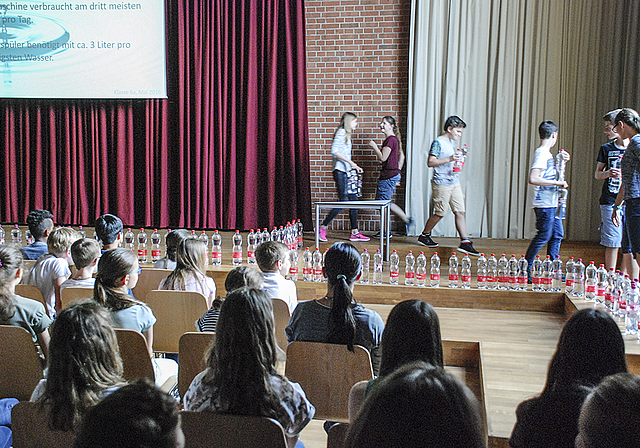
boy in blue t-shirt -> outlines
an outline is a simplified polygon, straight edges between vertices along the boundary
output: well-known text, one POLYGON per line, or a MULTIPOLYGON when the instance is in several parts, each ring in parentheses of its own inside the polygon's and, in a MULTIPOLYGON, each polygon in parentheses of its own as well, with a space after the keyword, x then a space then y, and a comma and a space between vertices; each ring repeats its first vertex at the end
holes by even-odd
MULTIPOLYGON (((537 235, 532 239, 525 256, 528 263, 528 269, 530 273, 533 260, 541 248, 548 243, 547 253, 553 261, 558 257, 561 242, 564 235, 562 220, 556 217, 558 202, 558 187, 567 188, 568 184, 563 180, 557 180, 558 175, 551 149, 557 143, 558 127, 554 122, 547 120, 541 123, 539 127, 539 133, 541 141, 540 146, 535 150, 534 161, 529 173, 529 183, 532 187, 532 204, 536 217, 536 223, 537 235)), ((570 156, 566 151, 562 151, 567 161, 570 156)))

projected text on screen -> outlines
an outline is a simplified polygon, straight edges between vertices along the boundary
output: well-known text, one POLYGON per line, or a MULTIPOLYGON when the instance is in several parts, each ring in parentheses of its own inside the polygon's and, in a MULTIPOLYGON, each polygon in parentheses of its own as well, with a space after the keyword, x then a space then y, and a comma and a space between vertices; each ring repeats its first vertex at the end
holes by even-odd
POLYGON ((166 98, 165 45, 165 25, 164 0, 148 0, 100 2, 79 0, 74 2, 61 2, 21 0, 12 1, 0 0, 0 98, 166 98))

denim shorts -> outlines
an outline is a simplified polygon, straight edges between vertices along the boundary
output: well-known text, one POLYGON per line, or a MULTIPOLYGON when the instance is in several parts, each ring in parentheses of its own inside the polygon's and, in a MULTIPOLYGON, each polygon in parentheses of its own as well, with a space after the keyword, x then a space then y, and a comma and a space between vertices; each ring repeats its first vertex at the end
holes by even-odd
POLYGON ((611 217, 613 212, 613 205, 600 205, 601 215, 601 236, 600 245, 610 248, 617 248, 621 247, 622 236, 623 232, 623 226, 615 226, 612 221, 611 217))
POLYGON ((640 198, 632 198, 625 201, 625 223, 631 247, 631 251, 635 256, 640 253, 640 198))
POLYGON ((400 181, 402 175, 398 174, 390 179, 380 180, 377 182, 376 200, 391 200, 391 198, 396 186, 400 181))

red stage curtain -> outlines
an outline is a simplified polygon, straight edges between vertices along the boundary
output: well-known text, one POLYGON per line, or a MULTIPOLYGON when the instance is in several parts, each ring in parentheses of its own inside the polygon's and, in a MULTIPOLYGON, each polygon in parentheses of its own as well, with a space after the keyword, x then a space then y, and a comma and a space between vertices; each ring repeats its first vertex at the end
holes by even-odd
POLYGON ((304 0, 166 0, 168 100, 130 101, 106 100, 4 100, 0 110, 0 169, 3 173, 0 218, 3 222, 24 222, 28 211, 37 207, 51 210, 59 223, 92 225, 96 217, 107 212, 119 215, 127 225, 169 227, 245 229, 280 224, 297 216, 310 226, 311 220, 306 91, 304 0))

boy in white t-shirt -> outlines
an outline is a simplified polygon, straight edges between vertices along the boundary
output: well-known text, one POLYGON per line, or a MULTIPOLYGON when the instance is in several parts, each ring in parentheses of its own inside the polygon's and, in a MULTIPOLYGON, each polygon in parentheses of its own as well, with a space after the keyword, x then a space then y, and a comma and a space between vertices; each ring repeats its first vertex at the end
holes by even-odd
POLYGON ((89 287, 93 288, 95 281, 93 275, 97 270, 97 266, 101 252, 99 243, 95 239, 83 238, 74 242, 71 246, 71 255, 76 268, 76 274, 64 282, 60 288, 62 290, 68 287, 89 287))
POLYGON ((80 233, 68 227, 61 227, 53 230, 48 237, 47 242, 49 253, 41 256, 23 281, 24 284, 36 286, 41 290, 46 304, 49 315, 53 318, 61 308, 60 289, 61 285, 71 276, 71 271, 69 267, 73 262, 70 249, 71 245, 77 240, 81 238, 80 233))
POLYGON ((288 304, 291 314, 297 305, 297 292, 295 282, 285 278, 289 270, 291 263, 289 256, 289 251, 283 243, 275 241, 262 242, 257 248, 255 254, 257 263, 264 276, 264 289, 271 298, 278 298, 285 301, 288 304))
MULTIPOLYGON (((526 253, 525 257, 528 262, 528 269, 530 273, 533 260, 542 247, 547 244, 547 253, 553 261, 558 257, 561 242, 564 235, 562 220, 556 217, 558 202, 558 187, 567 188, 568 182, 557 180, 558 174, 551 148, 557 143, 558 127, 554 122, 547 120, 541 123, 539 127, 539 133, 541 141, 540 146, 535 150, 534 161, 529 174, 529 183, 532 187, 532 199, 531 203, 535 213, 537 234, 532 240, 526 253)), ((562 151, 568 161, 569 155, 566 151, 562 151)))

